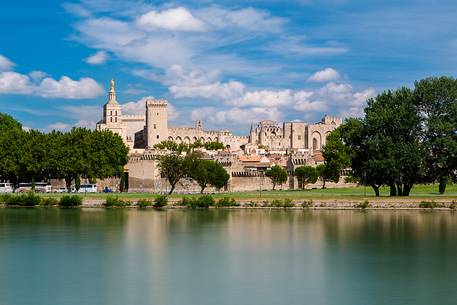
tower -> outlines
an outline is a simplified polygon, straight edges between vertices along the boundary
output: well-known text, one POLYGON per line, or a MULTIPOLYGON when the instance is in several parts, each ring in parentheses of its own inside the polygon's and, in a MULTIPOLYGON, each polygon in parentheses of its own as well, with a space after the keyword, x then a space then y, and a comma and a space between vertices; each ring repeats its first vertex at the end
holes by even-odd
POLYGON ((97 123, 97 130, 110 130, 115 133, 119 134, 124 139, 123 133, 122 114, 122 109, 121 105, 117 102, 116 98, 115 89, 115 84, 113 78, 110 82, 110 88, 107 103, 103 107, 103 117, 102 122, 97 123))
POLYGON ((148 99, 146 102, 146 141, 146 147, 152 148, 156 144, 160 143, 168 138, 168 116, 167 112, 168 104, 166 100, 161 100, 148 99))

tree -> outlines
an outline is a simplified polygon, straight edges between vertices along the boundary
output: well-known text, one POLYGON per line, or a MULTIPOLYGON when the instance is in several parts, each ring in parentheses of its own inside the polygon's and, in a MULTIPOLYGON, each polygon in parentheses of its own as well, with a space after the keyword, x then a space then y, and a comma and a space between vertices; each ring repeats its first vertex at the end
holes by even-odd
POLYGON ((414 100, 415 104, 421 116, 421 125, 423 128, 423 137, 426 154, 426 161, 428 182, 439 181, 439 193, 445 193, 446 184, 449 178, 456 178, 457 160, 457 80, 450 77, 441 77, 439 78, 427 78, 415 83, 414 100))
POLYGON ((183 157, 175 153, 165 155, 157 156, 158 166, 161 173, 167 179, 171 186, 169 194, 172 194, 177 184, 181 179, 185 177, 188 171, 187 170, 186 163, 183 157))
POLYGON ((265 175, 272 181, 273 185, 273 189, 274 191, 277 184, 281 185, 286 182, 288 177, 287 173, 281 166, 275 165, 270 168, 270 169, 266 171, 265 175))
POLYGON ((21 157, 22 149, 22 145, 25 133, 22 129, 22 125, 10 116, 0 112, 0 180, 8 180, 11 182, 16 183, 20 174, 20 168, 19 161, 21 157))
POLYGON ((189 176, 197 182, 201 189, 200 192, 203 193, 205 188, 210 184, 218 189, 225 186, 229 180, 229 176, 223 167, 218 163, 214 161, 210 160, 198 160, 195 166, 190 167, 189 172, 189 176))
POLYGON ((294 173, 298 180, 299 184, 303 190, 304 189, 305 189, 306 184, 313 183, 317 181, 318 178, 317 169, 311 166, 302 166, 296 168, 294 173))
POLYGON ((316 167, 317 174, 322 181, 323 183, 322 189, 326 189, 326 181, 329 181, 337 183, 339 180, 340 175, 339 173, 339 169, 334 165, 326 163, 322 164, 321 164, 316 167))

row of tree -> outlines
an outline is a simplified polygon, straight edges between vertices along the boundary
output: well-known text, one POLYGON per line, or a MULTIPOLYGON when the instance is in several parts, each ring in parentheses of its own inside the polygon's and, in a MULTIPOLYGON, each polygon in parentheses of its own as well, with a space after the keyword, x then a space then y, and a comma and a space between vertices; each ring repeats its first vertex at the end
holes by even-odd
POLYGON ((413 184, 439 182, 439 192, 444 193, 448 181, 457 179, 457 80, 449 77, 428 78, 415 83, 414 90, 404 87, 397 90, 388 90, 369 100, 363 119, 350 118, 328 136, 323 151, 326 166, 340 170, 346 168, 351 168, 351 178, 373 188, 375 194, 379 197, 379 188, 384 185, 389 186, 391 196, 408 196, 413 184))
MULTIPOLYGON (((316 167, 310 166, 300 166, 295 169, 294 174, 297 178, 299 186, 303 190, 307 184, 311 184, 316 183, 319 178, 323 183, 322 187, 324 190, 327 181, 338 182, 340 177, 340 169, 335 167, 328 164, 321 164, 316 167)), ((265 176, 267 176, 271 181, 273 185, 273 191, 277 185, 281 185, 287 182, 288 176, 287 171, 283 167, 278 165, 274 165, 269 169, 265 172, 265 176)))
POLYGON ((184 178, 189 178, 195 181, 200 187, 201 194, 203 193, 207 186, 212 186, 218 189, 226 186, 230 177, 222 165, 212 160, 202 159, 202 155, 198 152, 193 152, 189 153, 184 156, 180 153, 175 152, 156 157, 157 159, 159 169, 163 177, 166 177, 171 186, 169 194, 172 194, 178 182, 184 178))
POLYGON ((170 140, 166 140, 154 145, 154 148, 162 150, 167 150, 176 152, 180 153, 184 152, 188 153, 192 152, 195 148, 204 148, 207 150, 218 150, 225 149, 224 144, 219 142, 206 142, 204 143, 199 140, 192 143, 177 143, 170 140))
POLYGON ((123 176, 124 166, 128 160, 128 149, 124 144, 121 137, 109 131, 93 131, 83 128, 75 128, 68 132, 53 131, 49 133, 44 133, 37 130, 23 130, 22 125, 10 116, 0 113, 0 180, 7 180, 15 184, 26 181, 48 181, 52 179, 65 179, 68 190, 72 181, 77 181, 81 178, 86 178, 92 180, 98 178, 102 179, 108 177, 123 176))

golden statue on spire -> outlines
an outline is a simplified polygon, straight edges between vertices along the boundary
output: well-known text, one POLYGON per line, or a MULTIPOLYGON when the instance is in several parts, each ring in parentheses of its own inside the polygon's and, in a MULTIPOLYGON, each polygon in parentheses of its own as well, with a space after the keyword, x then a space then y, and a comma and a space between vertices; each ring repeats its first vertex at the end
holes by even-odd
POLYGON ((115 82, 114 79, 111 79, 110 84, 110 90, 113 90, 114 91, 115 82))

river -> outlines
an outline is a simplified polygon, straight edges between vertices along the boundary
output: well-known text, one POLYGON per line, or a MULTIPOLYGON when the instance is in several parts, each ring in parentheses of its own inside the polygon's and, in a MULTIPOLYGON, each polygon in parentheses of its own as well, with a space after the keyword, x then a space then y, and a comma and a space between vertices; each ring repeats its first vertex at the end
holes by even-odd
POLYGON ((384 304, 388 305, 455 304, 457 297, 457 214, 446 211, 365 211, 199 210, 76 209, 40 208, 0 208, 0 304, 5 305, 189 305, 269 305, 322 304, 355 305, 384 304))

